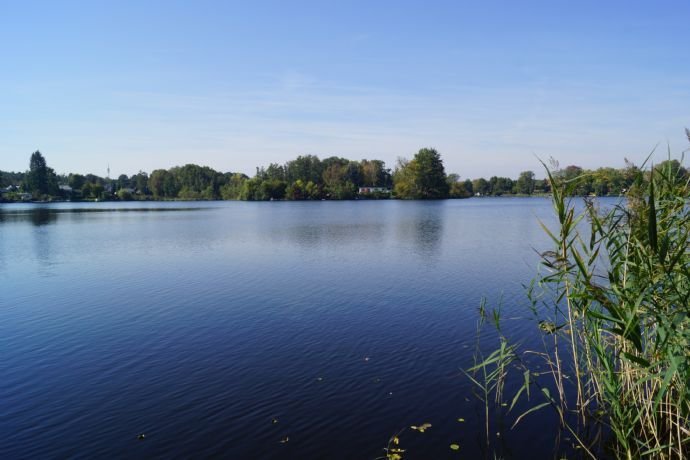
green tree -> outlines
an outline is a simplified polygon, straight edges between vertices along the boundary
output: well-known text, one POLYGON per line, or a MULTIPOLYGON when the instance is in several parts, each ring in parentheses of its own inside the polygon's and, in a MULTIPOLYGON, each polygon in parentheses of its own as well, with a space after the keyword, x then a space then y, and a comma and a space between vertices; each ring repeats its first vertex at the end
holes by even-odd
POLYGON ((406 199, 414 198, 416 194, 415 177, 416 173, 415 171, 416 167, 415 163, 404 158, 398 158, 397 165, 393 174, 394 192, 396 197, 406 199))
POLYGON ((516 182, 516 191, 518 194, 531 195, 534 191, 535 185, 534 172, 530 171, 525 171, 520 173, 519 177, 516 182))
POLYGON ((45 159, 38 149, 31 155, 29 171, 26 175, 26 189, 35 196, 48 195, 56 195, 58 190, 57 177, 54 171, 48 167, 45 159))
POLYGON ((467 198, 472 196, 472 182, 468 180, 464 181, 460 181, 460 175, 453 173, 447 176, 447 181, 449 185, 449 198, 467 198))
POLYGON ((569 165, 564 169, 556 172, 555 176, 557 179, 561 179, 567 182, 577 182, 577 187, 570 192, 574 195, 585 196, 593 192, 593 178, 591 174, 587 174, 581 167, 574 165, 569 165))
POLYGON ((327 197, 333 199, 353 199, 356 193, 356 186, 352 179, 353 175, 357 175, 352 171, 359 168, 351 168, 352 163, 347 161, 344 165, 333 162, 323 172, 324 191, 327 197))
POLYGON ((500 196, 505 194, 509 194, 513 193, 513 182, 510 178, 493 176, 489 180, 489 187, 491 195, 500 196))
POLYGON ((432 199, 447 198, 449 193, 449 187, 446 178, 443 162, 438 152, 435 149, 425 148, 419 151, 415 156, 413 160, 416 164, 415 173, 416 175, 415 180, 418 196, 423 199, 432 199))
POLYGON ((133 184, 136 189, 138 193, 145 194, 149 194, 148 183, 148 174, 140 170, 137 174, 133 175, 130 179, 131 184, 133 184))
POLYGON ((118 198, 119 199, 123 201, 131 201, 133 198, 131 192, 125 189, 120 189, 116 194, 118 198))
POLYGON ((489 182, 483 178, 479 178, 472 181, 472 188, 474 193, 482 196, 489 195, 491 190, 489 182))
POLYGON ((263 195, 269 199, 275 200, 284 199, 287 186, 287 183, 283 180, 275 178, 263 181, 261 185, 263 191, 263 195))
POLYGON ((246 175, 238 173, 227 173, 225 183, 220 190, 221 197, 225 200, 237 200, 242 199, 242 194, 245 182, 250 179, 246 175))
POLYGON ((425 148, 420 150, 411 161, 400 160, 394 178, 396 197, 408 199, 434 199, 447 198, 449 195, 449 185, 447 181, 442 159, 439 154, 435 149, 425 148))
POLYGON ((82 190, 82 196, 85 198, 101 198, 104 191, 103 185, 96 183, 87 182, 83 185, 82 190))
POLYGON ((544 178, 546 179, 539 179, 535 180, 535 192, 542 193, 550 193, 551 191, 550 182, 548 178, 544 178))
POLYGON ((310 181, 317 184, 321 183, 322 178, 323 166, 318 157, 313 155, 308 155, 304 156, 298 156, 298 158, 287 163, 285 169, 287 181, 290 183, 300 180, 305 184, 310 181))
POLYGON ((84 176, 80 174, 69 174, 68 179, 68 185, 74 190, 81 190, 86 180, 84 176))
POLYGON ((669 175, 680 180, 687 180, 689 176, 688 171, 676 158, 672 160, 665 160, 660 163, 654 167, 654 171, 659 174, 667 176, 669 175))
POLYGON ((156 199, 165 198, 173 198, 177 197, 180 190, 180 188, 177 183, 173 174, 168 171, 161 169, 159 169, 152 172, 148 180, 148 188, 153 194, 156 199))
POLYGON ((285 193, 286 198, 292 200, 309 200, 320 199, 322 191, 319 185, 311 181, 305 183, 300 179, 299 179, 288 186, 285 193))

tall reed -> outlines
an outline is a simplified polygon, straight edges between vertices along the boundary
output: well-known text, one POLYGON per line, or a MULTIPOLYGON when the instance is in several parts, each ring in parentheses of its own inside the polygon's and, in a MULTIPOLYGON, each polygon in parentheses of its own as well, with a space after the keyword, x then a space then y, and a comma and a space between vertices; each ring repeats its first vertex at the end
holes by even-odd
MULTIPOLYGON (((579 179, 564 181, 546 167, 552 188, 557 227, 553 229, 541 224, 553 242, 553 249, 542 253, 543 273, 537 276, 529 293, 535 320, 543 337, 544 351, 510 349, 516 354, 513 364, 524 373, 532 369, 535 354, 547 362, 549 380, 527 379, 512 401, 529 394, 530 386, 538 385, 542 391, 531 392, 545 398, 516 419, 543 407, 550 407, 558 412, 562 426, 584 452, 593 457, 604 455, 628 459, 652 456, 659 458, 683 458, 690 455, 690 221, 688 176, 677 162, 666 161, 662 166, 638 173, 625 201, 607 210, 599 209, 595 200, 586 199, 581 207, 571 197, 579 179)), ((507 339, 499 330, 503 350, 507 339)))

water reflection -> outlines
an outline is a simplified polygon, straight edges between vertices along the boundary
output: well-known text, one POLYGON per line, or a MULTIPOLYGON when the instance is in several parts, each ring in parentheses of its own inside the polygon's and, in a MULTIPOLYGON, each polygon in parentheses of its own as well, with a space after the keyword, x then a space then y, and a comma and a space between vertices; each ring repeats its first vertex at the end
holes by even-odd
POLYGON ((41 212, 33 212, 31 221, 35 226, 32 231, 35 258, 38 263, 37 266, 38 271, 41 276, 51 276, 55 274, 54 268, 58 260, 54 252, 54 247, 53 240, 55 236, 55 232, 45 226, 57 222, 57 216, 51 213, 41 212))
POLYGON ((78 214, 101 213, 149 213, 160 212, 164 213, 173 212, 180 212, 199 211, 212 208, 203 206, 191 207, 160 207, 156 208, 150 207, 124 208, 58 208, 41 206, 36 207, 13 209, 0 209, 0 223, 9 222, 17 222, 29 220, 36 225, 44 225, 48 223, 54 223, 60 214, 78 214))
POLYGON ((358 244, 362 242, 370 243, 383 241, 385 236, 385 225, 381 223, 345 224, 334 224, 326 225, 319 223, 292 226, 284 230, 278 228, 269 234, 271 238, 279 241, 286 238, 288 243, 295 244, 301 247, 312 249, 319 247, 333 247, 358 244))
MULTIPOLYGON (((469 382, 448 377, 471 364, 471 351, 458 347, 473 340, 477 299, 500 288, 506 299, 518 298, 523 277, 521 245, 544 247, 543 239, 495 247, 501 228, 507 241, 517 234, 530 236, 515 219, 534 220, 522 206, 512 212, 508 201, 459 202, 223 203, 207 213, 138 212, 66 210, 64 205, 13 207, 11 214, 0 206, 0 282, 7 288, 0 292, 3 358, 11 372, 4 375, 3 388, 11 396, 1 409, 13 419, 4 447, 8 457, 65 457, 87 451, 93 456, 155 456, 189 456, 251 458, 324 458, 324 447, 337 435, 345 448, 335 458, 372 458, 392 432, 401 428, 398 420, 425 418, 444 439, 454 439, 458 416, 470 417, 462 395, 470 394, 469 382), (132 452, 132 431, 158 427, 149 441, 134 444, 149 450, 132 452), (287 446, 279 443, 285 421, 296 434, 287 446), (200 419, 209 421, 189 436, 177 437, 200 419), (490 275, 499 261, 504 269, 498 278, 490 275), (277 428, 269 422, 275 416, 282 418, 277 428), (237 425, 231 440, 226 427, 237 425), (346 414, 334 421, 332 413, 346 414)), ((475 429, 467 424, 467 457, 481 456, 472 446, 475 429)), ((441 452, 431 452, 429 458, 442 458, 448 450, 445 443, 441 452)))
POLYGON ((30 220, 34 226, 40 226, 57 223, 58 215, 51 210, 46 208, 36 208, 31 211, 30 216, 30 220))
POLYGON ((397 238, 401 241, 411 243, 411 248, 415 254, 419 255, 425 260, 430 261, 436 258, 440 255, 441 251, 443 231, 443 223, 445 208, 442 202, 430 202, 421 204, 417 203, 404 210, 407 219, 400 219, 397 231, 397 238))
POLYGON ((26 221, 30 222, 34 225, 39 226, 55 223, 58 217, 54 210, 47 208, 33 208, 19 211, 11 210, 13 211, 0 210, 0 224, 26 221))

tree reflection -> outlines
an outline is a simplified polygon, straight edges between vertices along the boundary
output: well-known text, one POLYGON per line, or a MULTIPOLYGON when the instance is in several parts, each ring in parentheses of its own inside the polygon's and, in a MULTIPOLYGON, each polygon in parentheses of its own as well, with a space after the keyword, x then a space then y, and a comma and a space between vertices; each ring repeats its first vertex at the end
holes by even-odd
POLYGON ((38 226, 42 226, 54 223, 57 221, 57 214, 52 210, 45 208, 36 208, 31 211, 30 215, 30 219, 33 225, 38 226))

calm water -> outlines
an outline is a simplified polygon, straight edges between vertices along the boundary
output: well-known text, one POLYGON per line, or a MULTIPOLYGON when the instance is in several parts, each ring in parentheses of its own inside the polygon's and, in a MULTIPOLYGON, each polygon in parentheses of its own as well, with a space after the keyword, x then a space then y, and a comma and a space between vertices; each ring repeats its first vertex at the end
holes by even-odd
MULTIPOLYGON (((494 305, 501 299, 508 317, 526 316, 523 286, 534 274, 539 260, 533 248, 550 248, 537 219, 551 221, 550 202, 544 199, 486 199, 435 202, 125 203, 34 205, 0 205, 0 458, 130 457, 188 457, 338 459, 376 459, 392 434, 409 425, 430 423, 434 426, 423 434, 408 430, 400 436, 409 458, 458 458, 447 446, 459 442, 464 459, 480 455, 480 420, 467 380, 458 370, 472 365, 478 305, 483 295, 494 305)), ((518 429, 501 434, 510 447, 504 455, 550 454, 552 433, 543 428, 546 419, 536 416, 518 429)), ((520 337, 534 326, 512 319, 511 334, 520 337)))

